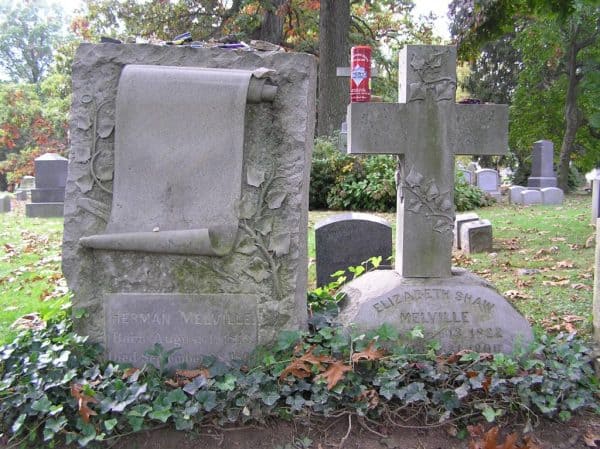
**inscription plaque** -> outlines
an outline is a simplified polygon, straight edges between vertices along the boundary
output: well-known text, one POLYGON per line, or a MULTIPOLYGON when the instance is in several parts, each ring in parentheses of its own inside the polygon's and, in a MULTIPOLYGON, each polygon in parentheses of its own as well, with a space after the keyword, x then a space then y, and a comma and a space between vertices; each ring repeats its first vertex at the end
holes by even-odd
POLYGON ((197 366, 201 361, 203 355, 216 354, 221 359, 226 361, 243 357, 252 351, 258 344, 258 295, 246 294, 169 294, 124 293, 109 295, 106 300, 105 309, 106 348, 109 359, 140 366, 146 363, 156 363, 155 359, 144 354, 146 350, 152 348, 156 342, 160 344, 166 349, 179 348, 169 359, 169 367, 175 367, 184 363, 189 367, 197 366))

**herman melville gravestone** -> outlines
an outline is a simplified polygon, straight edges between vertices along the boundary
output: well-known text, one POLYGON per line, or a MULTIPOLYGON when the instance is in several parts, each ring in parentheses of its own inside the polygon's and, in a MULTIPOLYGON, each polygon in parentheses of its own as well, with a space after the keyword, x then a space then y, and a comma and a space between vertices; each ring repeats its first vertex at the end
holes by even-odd
POLYGON ((282 330, 306 327, 307 252, 306 247, 308 200, 307 196, 315 110, 316 62, 311 55, 143 45, 84 44, 78 48, 73 68, 72 143, 66 192, 63 269, 73 293, 74 310, 86 312, 77 321, 78 330, 105 345, 109 359, 140 365, 153 361, 144 352, 158 342, 166 349, 180 348, 170 359, 172 367, 184 362, 190 367, 199 364, 202 355, 214 355, 224 360, 242 357, 258 344, 269 342, 282 330))
POLYGON ((407 331, 422 325, 426 338, 439 338, 443 350, 452 351, 468 348, 484 352, 511 352, 517 342, 527 343, 533 337, 529 324, 508 302, 485 281, 463 270, 451 270, 454 218, 453 191, 454 154, 504 154, 507 149, 508 108, 502 104, 455 104, 456 72, 456 47, 408 45, 400 52, 399 104, 351 103, 348 109, 348 149, 349 153, 386 154, 399 154, 397 214, 396 265, 395 271, 375 271, 362 276, 343 287, 347 297, 339 318, 340 323, 348 326, 353 325, 362 330, 376 328, 388 322, 401 331, 407 331))

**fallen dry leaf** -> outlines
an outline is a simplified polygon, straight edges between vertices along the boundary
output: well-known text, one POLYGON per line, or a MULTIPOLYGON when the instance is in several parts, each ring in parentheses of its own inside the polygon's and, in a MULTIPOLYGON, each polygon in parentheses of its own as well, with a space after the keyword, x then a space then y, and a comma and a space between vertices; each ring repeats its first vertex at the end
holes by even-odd
POLYGON ((374 349, 375 340, 372 340, 364 351, 356 352, 352 355, 351 359, 353 363, 355 363, 361 360, 369 360, 367 361, 377 360, 381 359, 386 353, 381 349, 374 349))
POLYGON ((566 240, 566 238, 562 237, 553 237, 549 239, 553 242, 565 242, 566 240))
POLYGON ((352 367, 343 363, 342 361, 336 361, 331 363, 325 371, 315 377, 315 380, 323 379, 327 380, 327 385, 328 391, 332 389, 336 386, 338 382, 344 378, 345 372, 352 371, 352 367))
POLYGON ((599 435, 595 433, 590 430, 589 429, 583 437, 584 441, 586 445, 587 446, 591 448, 598 448, 598 446, 595 441, 600 441, 600 435, 599 435))
POLYGON ((575 284, 571 284, 571 288, 578 290, 592 291, 592 286, 586 284, 580 283, 573 283, 575 284))
POLYGON ((314 345, 306 353, 291 361, 289 365, 283 370, 279 376, 280 380, 284 380, 289 374, 297 378, 304 378, 312 376, 312 369, 313 365, 320 373, 326 369, 322 365, 322 363, 331 363, 335 360, 330 357, 325 355, 313 355, 314 345))
POLYGON ((91 396, 86 395, 83 391, 83 386, 75 383, 71 385, 71 394, 78 402, 78 407, 79 413, 85 423, 89 423, 90 417, 98 414, 87 405, 90 403, 98 403, 99 401, 95 398, 91 396))
POLYGON ((575 268, 575 263, 571 260, 570 260, 566 259, 568 260, 559 261, 555 266, 555 268, 575 268))
POLYGON ((554 281, 544 281, 541 283, 545 286, 566 286, 570 284, 570 280, 568 279, 562 279, 564 280, 554 281))
POLYGON ((504 296, 510 299, 532 299, 531 295, 522 292, 518 290, 509 290, 505 292, 504 291, 504 296))
POLYGON ((30 313, 32 314, 27 314, 19 318, 12 323, 10 327, 12 329, 27 329, 38 330, 46 328, 46 322, 42 320, 41 316, 37 313, 30 313))

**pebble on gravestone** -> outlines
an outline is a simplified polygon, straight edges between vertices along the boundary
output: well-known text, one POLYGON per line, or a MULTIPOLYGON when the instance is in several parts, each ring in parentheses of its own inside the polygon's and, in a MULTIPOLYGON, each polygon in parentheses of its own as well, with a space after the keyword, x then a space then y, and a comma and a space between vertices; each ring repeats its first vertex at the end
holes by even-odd
POLYGON ((492 251, 493 245, 492 226, 489 220, 483 219, 482 220, 472 221, 464 224, 461 228, 461 250, 467 254, 479 253, 492 251))
POLYGON ((521 192, 528 189, 522 186, 511 186, 509 189, 509 203, 512 204, 522 204, 522 197, 521 192))
POLYGON ((526 344, 533 339, 529 322, 485 281, 463 270, 452 270, 451 261, 454 221, 452 194, 454 182, 454 154, 504 154, 507 149, 508 109, 502 105, 455 103, 456 74, 456 47, 407 45, 400 51, 399 104, 351 103, 348 108, 348 149, 350 153, 385 154, 403 154, 399 162, 396 265, 395 270, 372 271, 350 282, 341 290, 347 295, 337 320, 343 326, 361 332, 375 329, 385 323, 393 326, 403 335, 420 325, 426 339, 439 339, 443 352, 467 349, 489 352, 512 352, 516 345, 526 344))
POLYGON ((529 189, 521 191, 521 204, 526 205, 534 205, 542 203, 542 193, 538 190, 530 190, 529 189))
POLYGON ((554 147, 552 141, 543 140, 534 142, 532 153, 532 160, 531 175, 528 179, 528 187, 533 188, 556 187, 557 181, 553 168, 554 147))
POLYGON ((65 199, 65 226, 63 248, 63 270, 73 293, 73 312, 85 310, 87 314, 75 319, 77 330, 95 342, 104 342, 108 358, 138 366, 157 361, 144 353, 157 342, 167 350, 180 347, 169 360, 171 368, 183 362, 195 367, 206 354, 226 361, 246 355, 258 345, 273 341, 281 330, 304 329, 307 325, 306 291, 309 163, 314 131, 316 76, 316 58, 306 54, 259 52, 237 52, 208 48, 188 48, 145 45, 105 45, 81 44, 76 53, 73 76, 70 164, 65 199))
POLYGON ((350 212, 337 215, 318 222, 315 226, 315 239, 317 286, 323 286, 333 281, 332 274, 340 270, 345 270, 349 267, 358 265, 370 258, 380 256, 382 257, 381 268, 390 268, 390 259, 392 255, 392 228, 386 220, 371 214, 350 212))
POLYGON ((68 168, 68 160, 60 155, 52 153, 47 153, 34 160, 35 174, 35 188, 31 189, 31 203, 26 205, 26 217, 63 217, 65 188, 68 168))
POLYGON ((542 204, 547 205, 561 205, 564 200, 564 194, 562 189, 554 187, 548 187, 540 189, 542 200, 542 204))
POLYGON ((470 212, 469 213, 457 214, 455 219, 454 228, 454 245, 453 245, 455 249, 461 249, 461 239, 460 234, 461 228, 463 224, 469 222, 479 220, 479 216, 476 213, 470 212))

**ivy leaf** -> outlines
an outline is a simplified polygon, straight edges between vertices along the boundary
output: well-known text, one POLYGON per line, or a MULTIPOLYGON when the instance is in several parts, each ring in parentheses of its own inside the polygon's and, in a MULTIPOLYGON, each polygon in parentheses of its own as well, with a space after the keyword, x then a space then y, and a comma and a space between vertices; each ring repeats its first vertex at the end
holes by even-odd
POLYGON ((275 235, 270 238, 268 250, 275 252, 276 256, 280 257, 281 256, 289 253, 290 246, 291 242, 291 237, 289 233, 284 233, 275 235))
POLYGON ((109 137, 112 133, 114 128, 114 122, 109 117, 99 118, 99 125, 98 123, 97 133, 99 137, 104 139, 109 137))
POLYGON ((202 390, 196 394, 195 397, 199 402, 202 406, 205 411, 209 412, 214 409, 217 405, 216 400, 216 392, 208 390, 202 390))
POLYGON ((265 171, 259 168, 253 167, 249 167, 247 170, 247 181, 248 185, 255 187, 259 187, 263 183, 265 179, 265 171))
POLYGON ((254 257, 247 267, 247 269, 243 271, 257 282, 262 282, 270 277, 270 273, 268 270, 268 266, 265 261, 258 257, 254 257))
POLYGON ((236 377, 230 374, 226 374, 222 380, 216 382, 215 385, 219 390, 224 391, 232 391, 235 389, 236 381, 236 377))
POLYGON ((206 385, 206 378, 203 376, 197 376, 199 377, 195 377, 192 381, 188 383, 183 387, 183 391, 191 395, 193 395, 201 388, 206 385))
POLYGON ((280 208, 282 204, 288 193, 284 192, 270 191, 266 196, 265 200, 266 200, 269 209, 275 209, 280 208))
POLYGON ((95 170, 96 175, 99 181, 111 181, 113 178, 114 174, 114 170, 112 165, 102 165, 95 170))
POLYGON ((397 392, 397 396, 402 399, 408 404, 419 401, 427 401, 427 393, 424 384, 420 382, 414 382, 402 388, 397 392))
POLYGON ((483 409, 482 414, 485 418, 487 422, 491 423, 495 421, 497 414, 496 410, 495 410, 491 407, 487 406, 483 409))
POLYGON ((411 200, 408 206, 407 210, 412 212, 415 213, 419 213, 420 209, 421 209, 422 205, 418 200, 411 200))
POLYGON ((273 390, 270 391, 261 393, 261 398, 262 402, 268 406, 272 406, 273 405, 279 400, 280 396, 280 395, 277 391, 273 390))
POLYGON ((19 415, 19 416, 14 422, 11 427, 11 429, 12 433, 16 435, 19 431, 23 425, 26 419, 27 415, 24 413, 19 415))
POLYGON ((89 173, 86 173, 78 178, 76 181, 76 185, 78 186, 82 193, 86 193, 92 190, 93 185, 94 183, 93 179, 89 173))
POLYGON ((257 207, 252 196, 247 193, 237 202, 238 210, 238 215, 240 219, 249 219, 253 217, 257 211, 257 207))
POLYGON ((426 196, 428 201, 432 201, 439 196, 439 190, 435 182, 431 182, 427 191, 426 196))
POLYGON ((148 415, 150 418, 155 419, 164 423, 168 422, 167 421, 173 414, 170 408, 166 408, 162 407, 160 409, 154 410, 148 415))
POLYGON ((330 364, 326 370, 322 373, 315 377, 315 380, 321 379, 325 379, 327 382, 327 389, 332 390, 344 377, 346 372, 353 370, 351 366, 345 364, 341 361, 336 361, 330 364))
POLYGON ((49 400, 45 394, 42 398, 37 400, 32 404, 31 408, 32 410, 44 413, 49 413, 51 406, 52 408, 52 404, 49 400))
POLYGON ((104 424, 105 429, 109 432, 111 432, 117 424, 118 423, 117 419, 113 418, 111 419, 105 420, 103 424, 104 424))
POLYGON ((409 172, 405 179, 405 183, 411 187, 416 187, 420 186, 423 177, 418 171, 414 170, 413 166, 409 171, 409 172))
POLYGON ((43 437, 44 441, 48 441, 53 439, 65 426, 67 424, 67 420, 65 416, 62 416, 56 419, 51 418, 46 421, 43 432, 43 437))
POLYGON ((255 229, 259 233, 264 236, 268 235, 272 230, 273 228, 273 217, 263 217, 256 222, 255 229))
POLYGON ((246 236, 239 243, 235 251, 241 254, 250 255, 256 252, 257 250, 256 244, 254 242, 250 237, 246 236))

